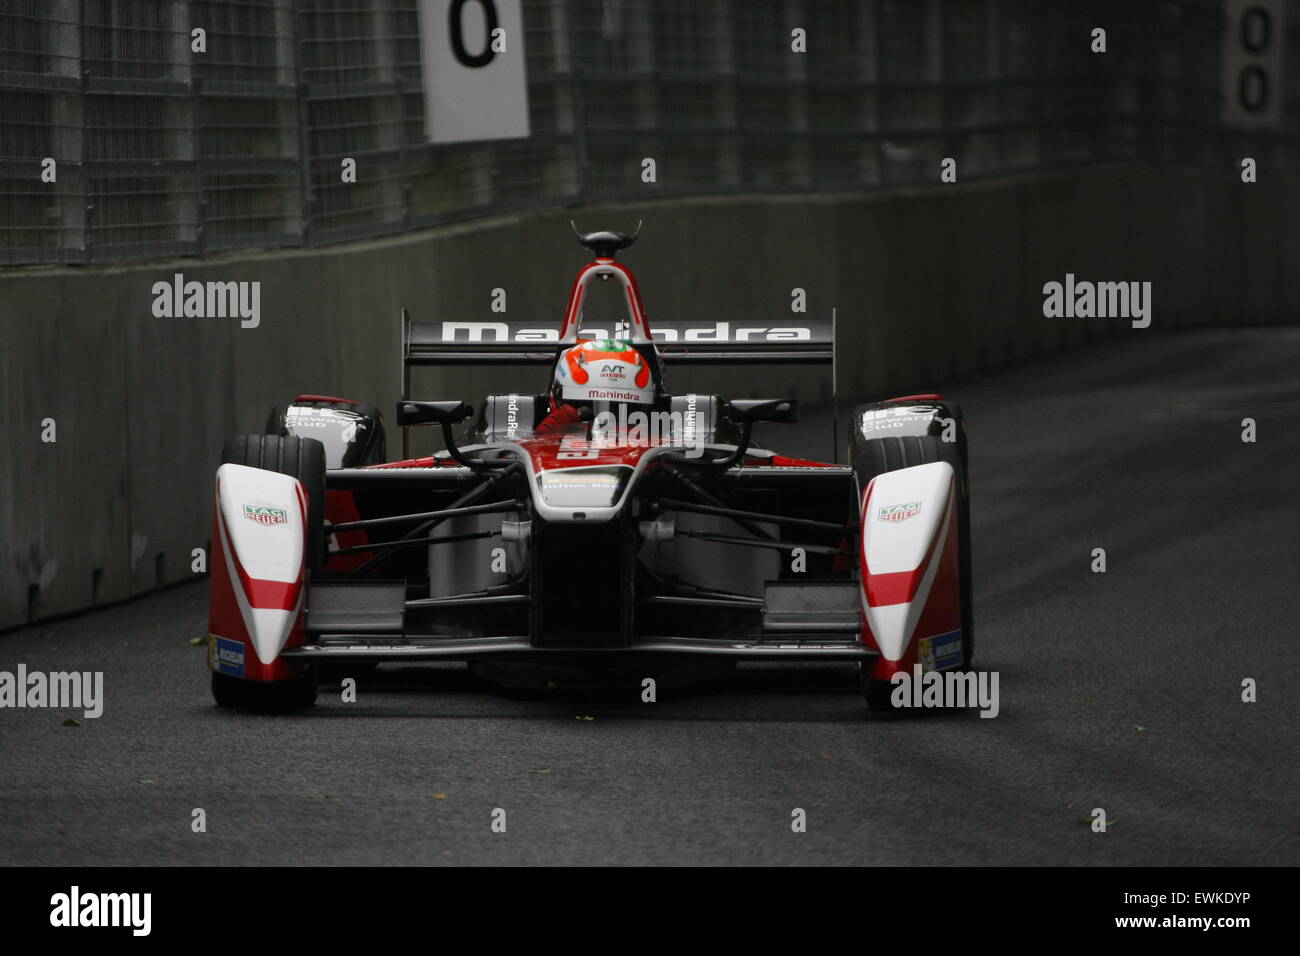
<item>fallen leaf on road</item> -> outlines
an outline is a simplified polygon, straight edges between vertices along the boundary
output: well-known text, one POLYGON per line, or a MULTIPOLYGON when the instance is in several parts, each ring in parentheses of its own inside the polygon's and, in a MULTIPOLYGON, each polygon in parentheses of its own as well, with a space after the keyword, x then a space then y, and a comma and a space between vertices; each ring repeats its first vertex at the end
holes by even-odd
POLYGON ((81 725, 80 721, 74 718, 67 718, 62 722, 62 726, 69 727, 77 727, 81 725))
POLYGON ((446 794, 444 793, 434 793, 434 799, 446 799, 446 794))
POLYGON ((534 769, 529 772, 536 774, 550 774, 554 771, 550 768, 543 769, 534 769))
POLYGON ((190 639, 189 644, 191 646, 199 646, 207 643, 207 637, 197 637, 190 639))

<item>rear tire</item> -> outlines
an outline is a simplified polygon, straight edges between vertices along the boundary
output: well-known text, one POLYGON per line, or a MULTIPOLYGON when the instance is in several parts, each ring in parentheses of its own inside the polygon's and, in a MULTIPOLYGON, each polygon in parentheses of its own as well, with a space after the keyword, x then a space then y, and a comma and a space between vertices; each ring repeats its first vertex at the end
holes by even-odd
MULTIPOLYGON (((382 414, 377 407, 366 405, 353 405, 349 403, 333 403, 332 407, 343 408, 369 419, 374 423, 375 434, 363 458, 349 467, 357 467, 383 463, 387 460, 386 447, 386 440, 382 414)), ((281 403, 271 408, 263 434, 285 437, 289 435, 286 424, 288 410, 293 403, 281 403)))

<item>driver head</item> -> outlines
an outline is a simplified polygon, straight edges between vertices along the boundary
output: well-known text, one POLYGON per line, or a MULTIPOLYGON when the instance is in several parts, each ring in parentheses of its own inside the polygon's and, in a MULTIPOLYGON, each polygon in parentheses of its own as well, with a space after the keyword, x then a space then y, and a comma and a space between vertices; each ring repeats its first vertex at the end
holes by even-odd
POLYGON ((551 388, 551 402, 553 410, 567 404, 589 412, 593 417, 603 411, 616 411, 618 405, 653 405, 655 393, 652 371, 643 356, 629 340, 613 340, 587 340, 564 350, 557 361, 551 388))

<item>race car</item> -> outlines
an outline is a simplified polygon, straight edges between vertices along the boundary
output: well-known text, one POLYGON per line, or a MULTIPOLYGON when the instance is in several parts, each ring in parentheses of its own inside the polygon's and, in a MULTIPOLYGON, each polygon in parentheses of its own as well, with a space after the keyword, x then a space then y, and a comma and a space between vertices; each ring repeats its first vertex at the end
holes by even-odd
POLYGON ((867 706, 888 712, 894 675, 969 668, 973 650, 966 439, 961 410, 937 394, 905 396, 855 408, 846 465, 785 456, 753 442, 756 424, 797 422, 796 398, 746 399, 669 392, 665 369, 679 363, 834 363, 833 323, 786 328, 651 328, 634 276, 617 257, 637 236, 602 230, 578 236, 595 258, 577 274, 559 330, 511 322, 413 322, 402 310, 402 392, 394 418, 403 435, 401 460, 387 462, 384 420, 378 409, 334 396, 302 395, 274 409, 263 433, 230 438, 216 473, 208 664, 218 705, 262 711, 300 708, 315 701, 319 669, 390 662, 467 661, 471 666, 558 667, 590 673, 688 661, 842 661, 859 665, 867 706), (461 364, 539 366, 538 391, 487 395, 479 405, 410 398, 414 366, 461 364), (627 319, 600 329, 584 324, 584 302, 593 281, 619 283, 627 319), (410 428, 438 427, 445 449, 410 458, 410 428))

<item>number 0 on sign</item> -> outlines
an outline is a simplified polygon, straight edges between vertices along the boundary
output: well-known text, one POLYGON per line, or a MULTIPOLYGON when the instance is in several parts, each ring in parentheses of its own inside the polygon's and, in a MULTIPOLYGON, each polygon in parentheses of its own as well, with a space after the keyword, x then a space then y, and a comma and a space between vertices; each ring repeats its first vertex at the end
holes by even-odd
POLYGON ((445 143, 520 138, 530 136, 521 0, 420 0, 421 52, 426 109, 426 136, 434 143, 445 143))
POLYGON ((1222 103, 1222 119, 1225 124, 1238 127, 1275 127, 1281 121, 1284 92, 1283 53, 1287 37, 1285 20, 1286 4, 1281 0, 1224 0, 1222 103))

